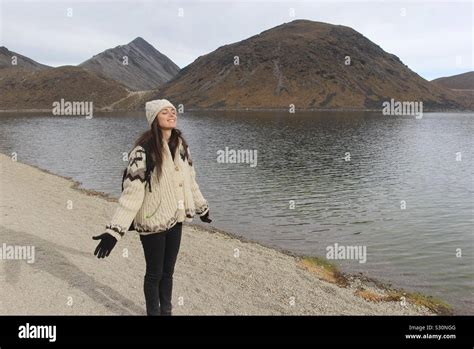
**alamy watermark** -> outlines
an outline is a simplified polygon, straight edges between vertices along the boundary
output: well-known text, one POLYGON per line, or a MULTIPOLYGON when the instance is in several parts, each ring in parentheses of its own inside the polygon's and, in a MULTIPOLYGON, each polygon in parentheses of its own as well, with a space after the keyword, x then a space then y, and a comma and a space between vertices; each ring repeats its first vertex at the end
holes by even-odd
POLYGON ((422 118, 423 114, 423 101, 396 101, 392 98, 390 101, 386 101, 382 103, 383 109, 382 111, 383 115, 410 115, 415 116, 418 120, 418 118, 422 118))
POLYGON ((52 113, 54 115, 71 115, 86 116, 87 119, 91 119, 93 116, 93 111, 94 109, 92 101, 66 101, 62 98, 60 101, 56 101, 52 103, 52 108, 53 106, 52 113))
POLYGON ((366 245, 358 246, 354 246, 352 245, 348 246, 340 245, 337 243, 326 247, 326 257, 328 260, 337 259, 344 260, 348 259, 359 260, 359 263, 366 263, 367 258, 366 253, 366 245))
POLYGON ((252 150, 246 149, 241 149, 237 150, 233 149, 229 149, 229 147, 225 147, 225 150, 217 150, 217 163, 246 163, 250 164, 250 167, 257 167, 257 157, 258 153, 256 149, 252 150))
POLYGON ((47 339, 51 342, 56 342, 56 325, 30 325, 28 322, 24 325, 20 325, 18 329, 18 338, 23 339, 47 339))
POLYGON ((4 242, 0 247, 0 260, 26 260, 28 264, 34 263, 35 259, 35 246, 8 245, 4 242))

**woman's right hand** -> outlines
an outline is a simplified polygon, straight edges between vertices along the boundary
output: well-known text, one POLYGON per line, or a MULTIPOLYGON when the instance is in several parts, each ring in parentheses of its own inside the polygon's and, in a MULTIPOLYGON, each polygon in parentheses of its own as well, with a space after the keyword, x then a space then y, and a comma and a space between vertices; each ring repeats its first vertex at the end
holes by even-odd
POLYGON ((102 234, 97 236, 93 236, 92 239, 95 240, 100 240, 100 241, 94 252, 94 255, 98 258, 103 258, 107 257, 115 246, 117 242, 117 240, 115 237, 108 233, 104 233, 102 234))

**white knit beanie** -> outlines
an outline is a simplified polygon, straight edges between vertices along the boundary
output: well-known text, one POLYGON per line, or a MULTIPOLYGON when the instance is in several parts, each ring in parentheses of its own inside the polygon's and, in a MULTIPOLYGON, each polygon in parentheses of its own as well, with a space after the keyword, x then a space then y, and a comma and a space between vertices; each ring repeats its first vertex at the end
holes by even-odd
POLYGON ((150 127, 155 118, 160 111, 164 108, 168 107, 172 107, 176 109, 172 103, 165 99, 157 99, 159 100, 154 100, 146 102, 145 106, 146 116, 149 125, 150 127))

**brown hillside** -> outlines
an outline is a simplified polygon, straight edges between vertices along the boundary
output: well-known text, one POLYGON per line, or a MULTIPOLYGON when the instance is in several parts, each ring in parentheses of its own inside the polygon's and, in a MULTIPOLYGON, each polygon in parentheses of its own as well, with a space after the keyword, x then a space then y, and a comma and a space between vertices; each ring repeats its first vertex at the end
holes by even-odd
POLYGON ((286 108, 293 103, 299 109, 325 108, 376 109, 381 108, 382 102, 392 99, 407 101, 424 101, 424 108, 462 108, 451 91, 427 81, 412 71, 394 55, 388 53, 362 35, 351 28, 306 20, 296 20, 281 25, 239 42, 223 46, 210 53, 200 57, 180 71, 176 77, 157 90, 154 98, 167 98, 191 108, 286 108), (346 56, 351 56, 351 65, 344 65, 346 56), (237 55, 240 60, 240 65, 234 65, 234 59, 237 55))

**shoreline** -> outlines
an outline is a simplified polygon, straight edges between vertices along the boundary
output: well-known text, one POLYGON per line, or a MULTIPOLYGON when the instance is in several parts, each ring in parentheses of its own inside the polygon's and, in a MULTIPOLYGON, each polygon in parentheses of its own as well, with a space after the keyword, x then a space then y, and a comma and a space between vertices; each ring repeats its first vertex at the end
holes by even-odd
MULTIPOLYGON (((227 112, 288 112, 288 108, 247 108, 187 108, 185 113, 189 111, 196 112, 216 111, 227 112)), ((294 113, 301 112, 382 112, 382 108, 378 109, 362 108, 320 108, 300 109, 296 108, 294 113)), ((49 109, 35 108, 29 109, 0 109, 0 113, 52 113, 52 108, 49 109)), ((459 109, 434 109, 424 108, 423 113, 438 113, 442 112, 447 113, 467 113, 474 112, 474 110, 466 109, 461 110, 459 109)), ((111 109, 105 108, 103 109, 94 109, 93 113, 103 113, 105 114, 121 112, 144 112, 144 109, 111 109)), ((53 116, 86 116, 84 115, 50 115, 53 116)))
MULTIPOLYGON (((39 167, 14 161, 7 155, 0 153, 1 185, 1 213, 0 238, 18 243, 32 242, 48 253, 36 263, 39 267, 26 267, 12 261, 0 260, 0 264, 13 263, 24 272, 23 276, 16 276, 7 269, 5 294, 15 294, 19 298, 6 305, 5 296, 0 295, 0 311, 5 314, 108 314, 111 309, 113 314, 142 314, 137 306, 122 307, 98 295, 86 285, 107 279, 113 287, 102 285, 117 299, 126 298, 128 302, 144 304, 141 287, 144 262, 136 232, 129 232, 106 261, 98 261, 92 253, 95 244, 90 236, 101 234, 119 199, 103 192, 82 188, 80 182, 39 167), (101 299, 101 302, 84 301, 78 313, 72 311, 74 307, 32 305, 28 299, 29 293, 18 292, 18 285, 32 282, 43 298, 55 300, 54 290, 49 290, 51 284, 59 283, 77 298, 79 293, 101 299), (79 286, 76 281, 68 279, 62 268, 77 273, 85 285, 79 286), (65 198, 70 198, 74 208, 68 213, 65 209, 65 198), (129 259, 120 254, 119 249, 125 249, 137 258, 129 259), (130 282, 117 282, 110 268, 130 282), (76 234, 57 234, 68 229, 74 230, 76 234), (15 304, 31 304, 19 311, 15 304), (30 226, 35 226, 35 233, 27 232, 30 226), (61 261, 59 267, 48 259, 61 261), (108 268, 104 270, 97 267, 105 264, 108 268)), ((191 306, 174 305, 177 314, 253 314, 334 315, 452 315, 451 308, 437 299, 391 287, 367 276, 343 273, 326 261, 317 257, 305 256, 283 249, 268 247, 256 241, 212 227, 204 227, 191 222, 183 225, 183 241, 175 275, 178 298, 174 293, 173 302, 179 301, 179 293, 191 306), (235 300, 243 295, 244 301, 240 303, 235 300), (400 304, 401 297, 405 298, 407 304, 400 304), (235 257, 236 247, 242 256, 235 257), (293 298, 294 305, 285 304, 293 298), (209 310, 209 302, 216 302, 209 310)))

